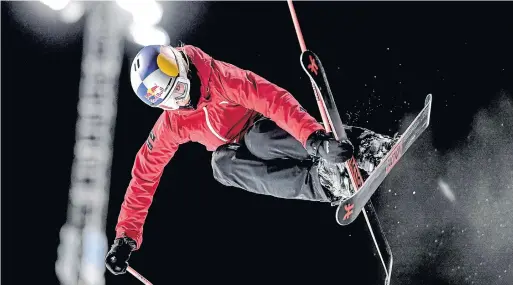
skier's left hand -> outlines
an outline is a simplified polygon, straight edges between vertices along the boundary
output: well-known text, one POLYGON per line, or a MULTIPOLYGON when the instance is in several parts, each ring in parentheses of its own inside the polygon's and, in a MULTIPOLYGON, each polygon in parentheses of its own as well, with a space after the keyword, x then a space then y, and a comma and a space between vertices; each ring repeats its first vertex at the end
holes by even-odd
POLYGON ((353 156, 354 148, 349 140, 344 140, 338 141, 331 135, 321 130, 317 131, 310 135, 306 142, 306 149, 309 154, 313 156, 320 157, 331 163, 343 163, 353 156))

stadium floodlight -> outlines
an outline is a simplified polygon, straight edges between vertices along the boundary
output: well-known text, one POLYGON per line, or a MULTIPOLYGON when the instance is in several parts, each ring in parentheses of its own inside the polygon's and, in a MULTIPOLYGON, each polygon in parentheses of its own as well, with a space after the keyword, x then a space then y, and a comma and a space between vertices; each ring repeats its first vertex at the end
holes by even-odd
POLYGON ((64 9, 70 2, 70 0, 40 0, 40 2, 46 5, 52 9, 53 10, 58 11, 64 9))
POLYGON ((143 46, 152 45, 169 45, 170 41, 169 36, 165 30, 159 27, 155 26, 141 25, 133 22, 129 29, 132 41, 138 44, 143 46))
POLYGON ((163 10, 160 4, 153 0, 116 0, 116 3, 123 9, 127 11, 132 14, 133 19, 134 23, 151 26, 152 25, 156 25, 162 20, 163 10))

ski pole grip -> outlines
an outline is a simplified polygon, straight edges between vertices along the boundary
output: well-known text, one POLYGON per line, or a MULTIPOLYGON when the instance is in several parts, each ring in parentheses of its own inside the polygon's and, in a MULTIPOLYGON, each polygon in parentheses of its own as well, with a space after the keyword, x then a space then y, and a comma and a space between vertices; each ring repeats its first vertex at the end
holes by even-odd
POLYGON ((147 285, 153 285, 152 283, 145 278, 135 270, 129 266, 127 267, 127 271, 133 275, 135 277, 144 284, 147 285))

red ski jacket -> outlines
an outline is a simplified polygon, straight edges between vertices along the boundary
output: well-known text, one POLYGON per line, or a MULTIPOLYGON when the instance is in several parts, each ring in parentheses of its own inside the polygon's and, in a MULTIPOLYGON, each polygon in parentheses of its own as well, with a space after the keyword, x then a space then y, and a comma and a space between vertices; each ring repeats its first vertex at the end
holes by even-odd
POLYGON ((140 148, 136 156, 132 172, 132 176, 122 204, 116 228, 116 237, 126 236, 135 240, 139 249, 142 242, 143 226, 164 168, 171 159, 181 144, 191 141, 203 144, 209 151, 213 151, 220 146, 227 143, 238 142, 259 114, 270 118, 304 145, 309 135, 323 127, 317 120, 307 113, 290 93, 252 72, 215 59, 196 47, 187 45, 178 49, 184 51, 196 68, 201 82, 200 97, 196 109, 181 109, 173 111, 164 111, 153 127, 146 142, 140 148))

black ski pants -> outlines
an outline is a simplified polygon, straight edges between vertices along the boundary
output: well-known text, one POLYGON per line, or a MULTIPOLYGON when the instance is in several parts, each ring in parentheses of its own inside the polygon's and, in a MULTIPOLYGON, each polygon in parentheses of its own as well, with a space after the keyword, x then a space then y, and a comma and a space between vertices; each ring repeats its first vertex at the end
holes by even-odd
MULTIPOLYGON (((252 126, 238 144, 226 144, 218 148, 212 155, 212 166, 214 178, 223 185, 237 187, 254 193, 268 195, 280 198, 330 202, 320 183, 316 165, 298 140, 279 127, 271 120, 263 117, 252 126)), ((364 129, 347 126, 346 131, 349 139, 354 145, 354 140, 364 129)))

